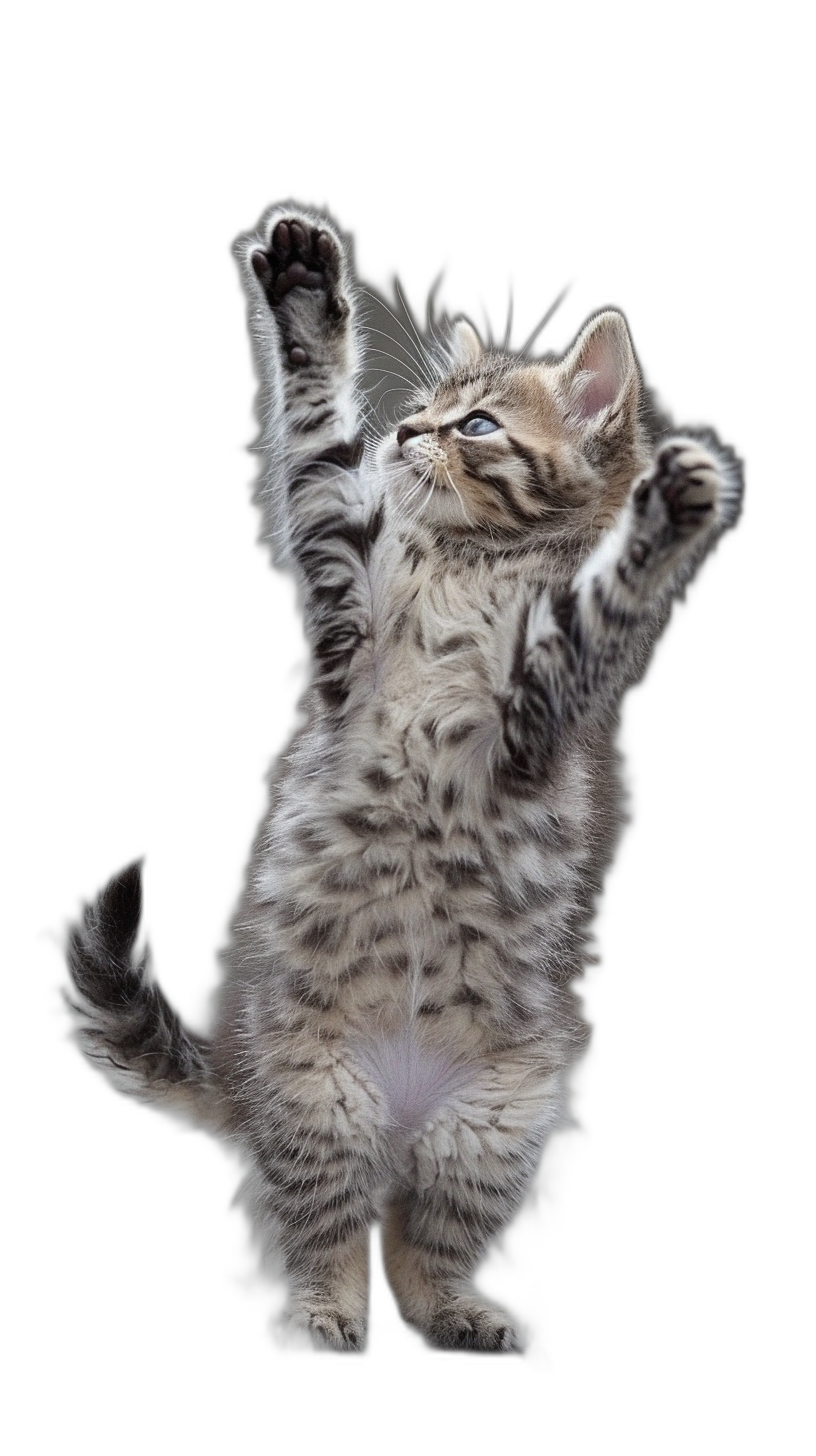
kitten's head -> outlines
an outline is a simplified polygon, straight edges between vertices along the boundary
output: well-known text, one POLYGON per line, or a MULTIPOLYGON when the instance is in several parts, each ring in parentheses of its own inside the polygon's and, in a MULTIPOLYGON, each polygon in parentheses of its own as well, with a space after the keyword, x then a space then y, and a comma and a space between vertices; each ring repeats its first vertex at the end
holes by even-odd
POLYGON ((472 326, 462 319, 453 328, 451 368, 425 396, 416 399, 410 412, 382 447, 395 499, 405 512, 449 533, 504 543, 524 537, 542 541, 559 540, 578 549, 591 544, 597 533, 611 522, 649 458, 649 438, 642 419, 642 389, 640 375, 624 318, 613 310, 590 319, 565 357, 557 362, 530 362, 482 346, 472 326))

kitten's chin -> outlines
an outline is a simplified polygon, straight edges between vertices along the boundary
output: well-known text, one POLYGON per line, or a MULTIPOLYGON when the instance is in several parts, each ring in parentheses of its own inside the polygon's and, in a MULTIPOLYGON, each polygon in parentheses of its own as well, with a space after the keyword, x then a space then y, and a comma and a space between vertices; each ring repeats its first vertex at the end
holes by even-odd
POLYGON ((437 482, 423 507, 423 519, 430 525, 454 528, 459 531, 477 528, 477 524, 467 511, 460 493, 444 483, 437 482))

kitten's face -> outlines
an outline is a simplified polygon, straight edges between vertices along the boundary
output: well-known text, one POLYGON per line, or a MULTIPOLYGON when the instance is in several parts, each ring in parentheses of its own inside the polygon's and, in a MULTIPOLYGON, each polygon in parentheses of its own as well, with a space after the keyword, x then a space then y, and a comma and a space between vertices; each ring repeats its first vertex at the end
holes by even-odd
POLYGON ((455 533, 505 539, 522 535, 588 541, 613 520, 633 481, 648 463, 646 440, 638 419, 639 375, 622 316, 608 312, 589 323, 566 358, 557 364, 525 363, 502 354, 483 352, 471 327, 460 324, 455 342, 460 362, 401 424, 384 445, 384 456, 391 468, 393 496, 404 512, 455 533))

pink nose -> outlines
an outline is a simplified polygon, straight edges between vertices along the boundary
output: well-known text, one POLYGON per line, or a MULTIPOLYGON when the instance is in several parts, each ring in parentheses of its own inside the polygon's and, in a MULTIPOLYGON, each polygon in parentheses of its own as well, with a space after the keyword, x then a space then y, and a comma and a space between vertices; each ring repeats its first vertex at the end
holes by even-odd
POLYGON ((396 437, 399 448, 410 438, 419 435, 421 431, 407 425, 403 425, 398 429, 396 437))

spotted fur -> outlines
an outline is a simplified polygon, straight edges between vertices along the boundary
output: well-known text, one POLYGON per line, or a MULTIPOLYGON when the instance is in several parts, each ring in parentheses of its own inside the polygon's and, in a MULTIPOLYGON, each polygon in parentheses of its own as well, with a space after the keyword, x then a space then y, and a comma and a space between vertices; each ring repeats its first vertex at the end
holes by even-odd
POLYGON ((249 1162, 253 1213, 287 1268, 294 1314, 323 1345, 359 1350, 366 1339, 368 1229, 382 1218, 387 1271, 404 1315, 440 1346, 506 1351, 520 1345, 512 1319, 483 1301, 471 1280, 486 1247, 521 1205, 548 1134, 564 1117, 566 1073, 588 1039, 573 983, 586 961, 588 925, 621 822, 614 742, 621 695, 642 673, 674 600, 740 508, 739 465, 711 436, 657 429, 622 315, 608 311, 590 321, 563 360, 532 361, 483 347, 466 322, 452 327, 447 358, 429 345, 416 355, 421 386, 397 429, 366 448, 357 378, 361 363, 357 297, 344 241, 324 216, 277 208, 238 247, 259 371, 267 469, 258 492, 270 540, 296 573, 314 665, 304 724, 278 770, 234 925, 216 1029, 208 1042, 186 1032, 133 952, 139 914, 138 867, 115 879, 72 935, 70 957, 84 1049, 128 1089, 194 1111, 239 1142, 249 1162))

